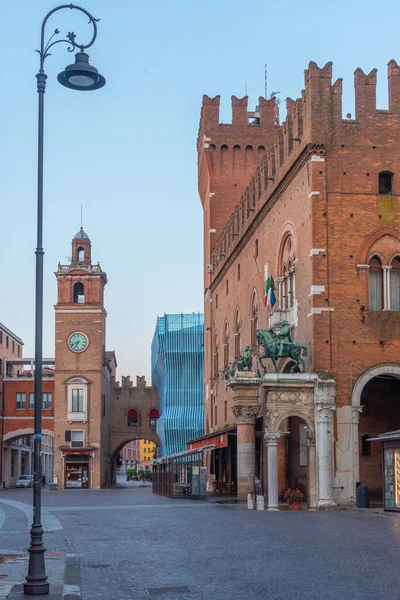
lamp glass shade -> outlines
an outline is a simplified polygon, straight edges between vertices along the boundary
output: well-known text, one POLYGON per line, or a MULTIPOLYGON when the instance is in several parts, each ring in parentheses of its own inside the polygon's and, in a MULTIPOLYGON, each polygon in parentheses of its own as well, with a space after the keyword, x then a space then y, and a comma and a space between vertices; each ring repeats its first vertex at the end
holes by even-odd
POLYGON ((89 56, 84 52, 80 51, 75 56, 75 63, 67 66, 64 71, 59 74, 57 78, 60 83, 67 88, 79 91, 87 91, 99 89, 104 86, 106 82, 104 77, 100 74, 96 68, 89 64, 89 56))

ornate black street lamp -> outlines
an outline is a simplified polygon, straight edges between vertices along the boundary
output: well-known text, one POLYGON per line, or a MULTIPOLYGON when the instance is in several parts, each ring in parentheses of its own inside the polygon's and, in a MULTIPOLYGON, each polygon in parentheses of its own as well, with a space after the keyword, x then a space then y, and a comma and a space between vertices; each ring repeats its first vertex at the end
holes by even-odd
POLYGON ((29 550, 29 566, 24 589, 24 595, 44 595, 49 593, 49 586, 45 569, 43 538, 43 531, 41 521, 41 445, 42 413, 42 348, 43 326, 43 257, 44 253, 42 245, 43 221, 43 144, 44 122, 44 97, 47 76, 44 71, 44 61, 50 55, 49 50, 58 43, 67 43, 69 53, 79 49, 75 57, 75 63, 66 67, 64 71, 58 75, 58 81, 63 85, 71 89, 85 91, 99 89, 105 85, 105 80, 94 67, 89 64, 89 57, 84 51, 94 43, 97 36, 97 20, 87 10, 72 4, 65 4, 57 7, 50 11, 44 19, 41 27, 40 64, 40 68, 37 76, 37 90, 39 94, 38 115, 38 156, 37 223, 36 274, 35 338, 35 378, 34 393, 35 397, 34 414, 34 477, 33 500, 33 521, 30 533, 31 538, 29 550), (68 33, 67 39, 53 40, 60 32, 56 29, 46 44, 45 39, 45 30, 47 22, 50 16, 61 9, 77 9, 86 15, 93 27, 93 35, 91 40, 87 45, 77 43, 73 32, 68 33))

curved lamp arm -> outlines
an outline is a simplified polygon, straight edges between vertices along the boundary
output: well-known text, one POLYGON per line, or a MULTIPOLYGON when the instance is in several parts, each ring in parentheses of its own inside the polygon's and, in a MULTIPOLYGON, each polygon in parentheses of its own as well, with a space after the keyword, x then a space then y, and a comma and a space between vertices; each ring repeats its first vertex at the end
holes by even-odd
POLYGON ((41 43, 40 50, 37 50, 40 56, 40 72, 43 73, 44 60, 50 55, 49 51, 51 47, 59 43, 67 43, 69 46, 67 51, 72 52, 77 48, 78 48, 82 51, 91 46, 94 42, 97 36, 97 27, 96 23, 101 19, 96 19, 86 10, 74 4, 64 4, 66 5, 61 5, 51 10, 44 18, 41 29, 41 43), (92 24, 94 29, 92 38, 88 44, 78 44, 75 40, 76 36, 74 32, 69 32, 66 39, 52 41, 54 37, 60 33, 60 32, 57 28, 47 42, 45 44, 45 30, 48 19, 54 13, 60 10, 69 8, 78 10, 85 14, 89 19, 88 24, 92 24))

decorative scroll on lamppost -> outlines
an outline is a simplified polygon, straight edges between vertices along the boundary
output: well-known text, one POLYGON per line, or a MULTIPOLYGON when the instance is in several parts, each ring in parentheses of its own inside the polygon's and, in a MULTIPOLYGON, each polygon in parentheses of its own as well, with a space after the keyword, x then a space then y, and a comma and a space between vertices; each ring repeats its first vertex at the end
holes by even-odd
POLYGON ((45 569, 43 538, 43 530, 41 522, 41 440, 42 418, 42 347, 43 325, 43 167, 44 121, 44 98, 47 76, 44 71, 44 63, 47 57, 51 55, 50 49, 60 43, 67 43, 69 53, 78 50, 75 56, 75 63, 67 66, 58 76, 58 81, 67 88, 80 91, 86 91, 97 90, 105 85, 105 78, 98 73, 97 69, 89 64, 89 58, 85 50, 93 44, 97 36, 97 20, 87 10, 72 4, 65 4, 55 8, 46 15, 41 26, 41 41, 39 53, 40 59, 39 71, 36 76, 37 80, 37 90, 39 95, 38 112, 38 167, 37 190, 37 242, 36 253, 35 328, 35 380, 34 391, 35 395, 34 416, 34 477, 33 500, 33 523, 30 531, 29 564, 24 591, 24 595, 44 595, 49 593, 49 586, 45 569), (76 9, 87 16, 93 28, 93 35, 88 44, 81 44, 77 42, 74 32, 69 32, 65 39, 55 39, 59 32, 57 28, 46 43, 45 29, 48 19, 54 13, 63 9, 76 9))

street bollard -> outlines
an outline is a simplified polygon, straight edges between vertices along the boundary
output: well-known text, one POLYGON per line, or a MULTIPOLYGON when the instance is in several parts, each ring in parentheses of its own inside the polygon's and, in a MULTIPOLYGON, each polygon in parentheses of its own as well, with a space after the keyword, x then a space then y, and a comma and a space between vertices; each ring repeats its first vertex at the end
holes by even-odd
POLYGON ((265 511, 265 500, 263 495, 257 495, 257 510, 263 511, 264 509, 265 511))
POLYGON ((254 501, 253 494, 249 493, 247 497, 247 508, 250 510, 254 510, 255 506, 254 505, 254 501))

